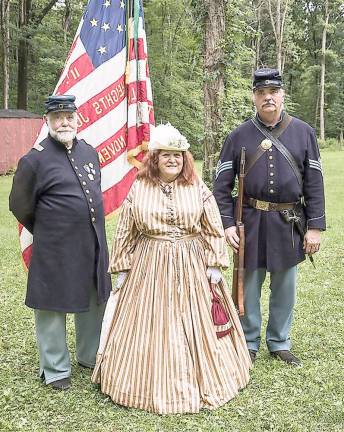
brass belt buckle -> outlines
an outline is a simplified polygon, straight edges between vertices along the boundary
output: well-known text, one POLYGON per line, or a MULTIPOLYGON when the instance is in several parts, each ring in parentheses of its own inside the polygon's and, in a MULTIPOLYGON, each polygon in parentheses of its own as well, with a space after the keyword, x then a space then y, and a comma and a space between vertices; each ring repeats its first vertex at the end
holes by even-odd
POLYGON ((269 202, 264 201, 256 200, 256 206, 255 204, 256 209, 264 211, 268 211, 269 209, 269 202))

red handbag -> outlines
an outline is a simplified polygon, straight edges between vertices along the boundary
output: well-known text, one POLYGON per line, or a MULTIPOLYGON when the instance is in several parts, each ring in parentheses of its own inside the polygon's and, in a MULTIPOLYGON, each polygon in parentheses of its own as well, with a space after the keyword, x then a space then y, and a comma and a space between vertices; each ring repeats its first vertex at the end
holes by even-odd
POLYGON ((211 313, 214 325, 217 327, 221 327, 216 331, 217 339, 221 338, 227 335, 231 332, 233 328, 227 311, 226 311, 224 306, 216 292, 214 286, 214 284, 210 283, 210 288, 212 295, 212 302, 211 313))

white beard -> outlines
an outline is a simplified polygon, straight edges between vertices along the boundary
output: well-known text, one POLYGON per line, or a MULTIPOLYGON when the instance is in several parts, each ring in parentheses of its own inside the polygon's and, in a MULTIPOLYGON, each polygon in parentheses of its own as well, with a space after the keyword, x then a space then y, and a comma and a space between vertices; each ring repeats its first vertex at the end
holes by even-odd
POLYGON ((50 129, 50 134, 53 138, 62 143, 65 144, 72 142, 73 140, 76 136, 76 132, 74 131, 62 131, 58 132, 51 130, 50 129))

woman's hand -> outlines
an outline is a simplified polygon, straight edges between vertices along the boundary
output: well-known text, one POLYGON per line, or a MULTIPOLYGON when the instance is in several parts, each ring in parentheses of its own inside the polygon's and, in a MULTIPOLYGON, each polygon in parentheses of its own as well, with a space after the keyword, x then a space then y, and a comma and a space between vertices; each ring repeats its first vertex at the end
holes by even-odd
POLYGON ((207 276, 209 280, 212 284, 216 284, 220 282, 222 278, 222 274, 219 268, 217 267, 208 267, 206 273, 207 276))

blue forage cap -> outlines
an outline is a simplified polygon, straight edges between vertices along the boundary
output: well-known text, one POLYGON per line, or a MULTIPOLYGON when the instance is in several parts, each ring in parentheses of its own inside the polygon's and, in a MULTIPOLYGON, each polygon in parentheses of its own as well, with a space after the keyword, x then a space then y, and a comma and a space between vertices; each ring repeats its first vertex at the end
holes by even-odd
POLYGON ((283 86, 281 74, 280 74, 279 70, 275 69, 265 68, 260 68, 254 72, 253 81, 253 90, 264 87, 275 87, 280 88, 283 86))
POLYGON ((76 99, 74 95, 51 95, 46 99, 45 104, 45 111, 46 113, 53 112, 74 112, 78 109, 77 108, 75 104, 75 99, 76 99))

